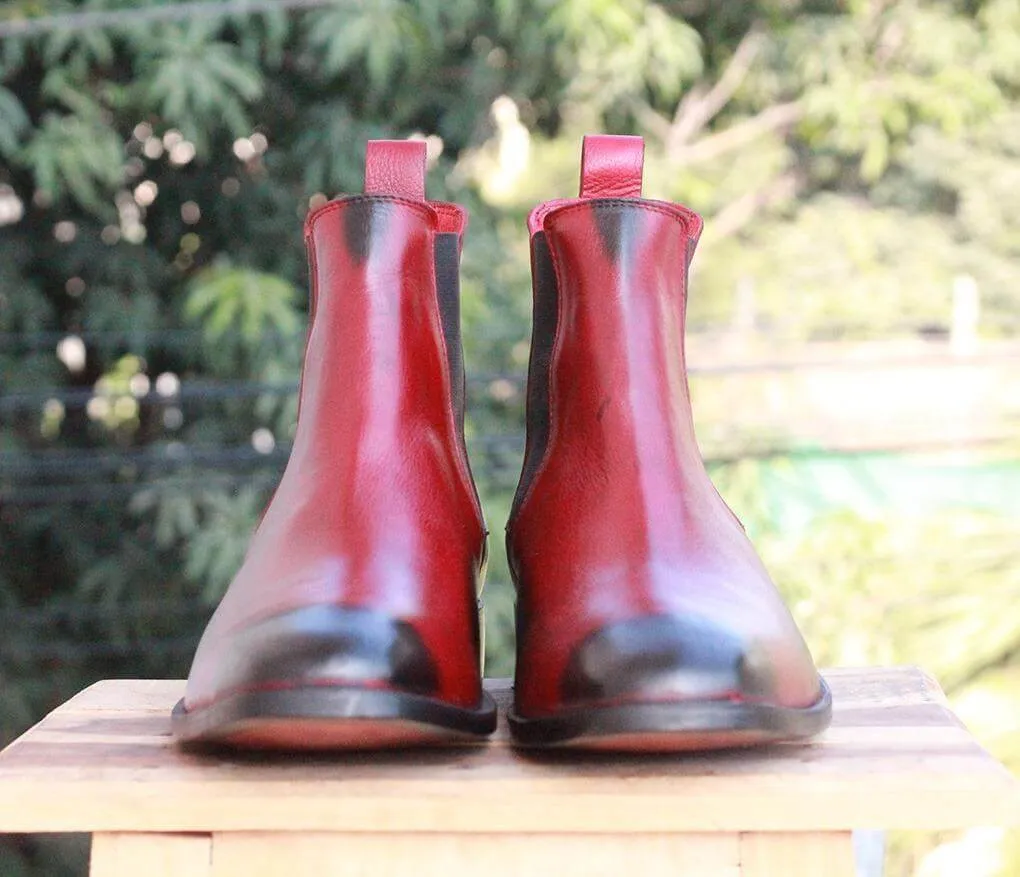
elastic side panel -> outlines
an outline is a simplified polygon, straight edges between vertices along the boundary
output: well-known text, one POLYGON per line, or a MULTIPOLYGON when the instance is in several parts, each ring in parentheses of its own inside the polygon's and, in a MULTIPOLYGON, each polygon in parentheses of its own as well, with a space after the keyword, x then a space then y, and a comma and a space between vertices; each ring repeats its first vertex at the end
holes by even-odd
POLYGON ((453 406, 458 427, 463 435, 465 409, 465 373, 460 324, 459 273, 459 243, 457 233, 440 233, 435 236, 435 258, 437 293, 442 327, 447 353, 453 406))
POLYGON ((549 435, 550 410, 548 393, 551 358, 556 335, 558 316, 558 295, 554 269, 545 233, 539 231, 532 238, 533 293, 534 297, 532 342, 528 376, 527 404, 527 438, 523 468, 511 511, 513 519, 544 457, 549 435))

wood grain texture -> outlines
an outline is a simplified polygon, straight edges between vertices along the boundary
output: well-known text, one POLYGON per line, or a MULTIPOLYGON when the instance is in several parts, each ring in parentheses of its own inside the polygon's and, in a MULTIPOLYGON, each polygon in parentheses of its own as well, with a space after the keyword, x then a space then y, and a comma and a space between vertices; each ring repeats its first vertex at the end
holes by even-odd
POLYGON ((194 834, 100 833, 93 836, 89 877, 191 877, 209 877, 212 859, 212 839, 210 835, 194 834))
MULTIPOLYGON (((513 833, 568 834, 775 831, 844 831, 853 828, 945 829, 1020 821, 1018 783, 974 741, 949 709, 936 683, 915 668, 835 670, 826 673, 835 701, 833 728, 816 740, 753 751, 682 757, 623 757, 568 754, 530 755, 511 748, 504 725, 489 744, 472 744, 455 749, 323 757, 208 756, 181 752, 170 741, 169 711, 184 689, 180 681, 110 681, 98 683, 71 699, 0 754, 0 831, 148 831, 171 832, 264 831, 513 833)), ((509 697, 509 683, 495 680, 488 685, 504 707, 509 697)))
POLYGON ((211 877, 267 877, 342 874, 346 877, 518 877, 522 875, 555 875, 559 877, 619 877, 630 872, 645 877, 740 877, 738 835, 615 835, 417 834, 298 834, 232 832, 214 835, 211 877))
POLYGON ((739 836, 741 877, 850 877, 856 877, 852 836, 849 832, 829 832, 813 834, 783 833, 745 833, 739 836))

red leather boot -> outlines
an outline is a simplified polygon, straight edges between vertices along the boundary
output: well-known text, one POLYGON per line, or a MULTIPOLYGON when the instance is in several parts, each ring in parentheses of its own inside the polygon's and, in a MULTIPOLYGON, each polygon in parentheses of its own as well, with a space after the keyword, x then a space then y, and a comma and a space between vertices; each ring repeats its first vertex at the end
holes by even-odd
POLYGON ((174 730, 178 740, 260 748, 344 749, 400 746, 492 732, 496 708, 481 688, 478 590, 486 555, 484 522, 467 461, 463 438, 464 377, 459 330, 458 260, 466 216, 459 206, 425 201, 425 149, 423 143, 378 141, 368 144, 365 195, 334 200, 309 216, 306 226, 313 294, 296 437, 288 466, 236 576, 204 634, 195 657, 185 695, 174 711, 174 730))
POLYGON ((742 528, 709 480, 695 440, 684 357, 684 327, 688 266, 702 228, 701 218, 683 206, 641 198, 643 143, 636 137, 587 137, 584 142, 580 199, 542 203, 530 216, 534 287, 534 326, 528 388, 528 433, 524 468, 508 526, 507 547, 518 599, 516 682, 511 728, 520 744, 632 750, 667 751, 735 746, 815 734, 829 722, 832 702, 800 634, 742 528))

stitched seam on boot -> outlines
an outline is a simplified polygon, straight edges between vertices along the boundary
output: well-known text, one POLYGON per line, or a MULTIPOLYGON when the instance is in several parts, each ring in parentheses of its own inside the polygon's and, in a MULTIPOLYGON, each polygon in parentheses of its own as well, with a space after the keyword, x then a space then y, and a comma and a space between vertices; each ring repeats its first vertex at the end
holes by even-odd
POLYGON ((529 217, 529 226, 533 223, 538 225, 538 230, 543 230, 546 219, 554 213, 565 212, 570 209, 607 204, 638 206, 676 218, 683 222, 687 233, 697 242, 703 227, 703 221, 699 214, 684 205, 644 198, 579 198, 575 199, 556 199, 538 206, 529 217))
POLYGON ((353 195, 335 199, 320 207, 308 215, 305 222, 305 237, 311 235, 317 222, 325 215, 343 210, 348 205, 361 202, 378 203, 391 203, 408 207, 420 213, 435 225, 438 221, 437 211, 426 202, 421 202, 395 196, 381 195, 353 195))

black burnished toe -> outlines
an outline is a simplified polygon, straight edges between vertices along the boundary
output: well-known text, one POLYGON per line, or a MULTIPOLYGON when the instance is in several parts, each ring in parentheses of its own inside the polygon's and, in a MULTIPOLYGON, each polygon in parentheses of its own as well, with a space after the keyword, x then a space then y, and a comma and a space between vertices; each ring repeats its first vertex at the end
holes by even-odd
POLYGON ((589 635, 575 651, 564 672, 560 687, 564 703, 575 703, 639 698, 660 699, 707 699, 733 695, 760 698, 768 697, 773 689, 771 668, 764 655, 736 633, 706 619, 693 616, 676 617, 663 615, 642 617, 609 625, 589 635))
POLYGON ((438 689, 438 675, 435 664, 417 633, 410 624, 372 610, 325 605, 315 605, 274 616, 234 634, 218 682, 220 691, 278 685, 321 684, 325 682, 343 684, 383 683, 392 688, 416 694, 431 695, 438 689))

